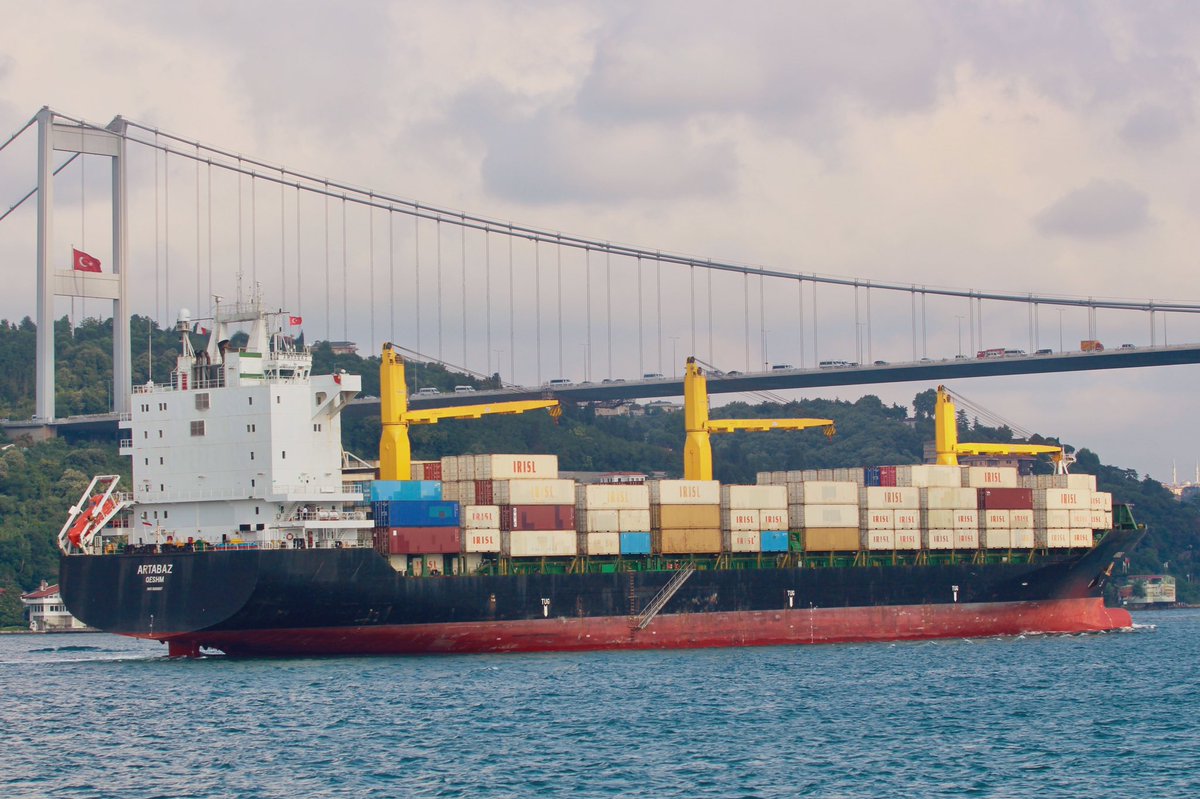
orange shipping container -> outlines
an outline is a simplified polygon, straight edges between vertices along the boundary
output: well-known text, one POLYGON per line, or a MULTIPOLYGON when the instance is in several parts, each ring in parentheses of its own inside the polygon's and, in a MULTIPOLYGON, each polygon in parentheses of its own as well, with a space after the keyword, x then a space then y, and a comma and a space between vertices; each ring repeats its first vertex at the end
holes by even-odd
POLYGON ((805 529, 802 534, 805 551, 818 552, 858 551, 859 547, 859 532, 857 528, 833 528, 811 527, 805 529))
POLYGON ((720 509, 718 505, 663 505, 661 506, 652 506, 652 527, 656 529, 692 529, 719 528, 721 523, 720 509))
POLYGON ((656 553, 665 554, 715 554, 721 552, 722 536, 718 526, 706 529, 664 529, 653 532, 653 548, 656 553))

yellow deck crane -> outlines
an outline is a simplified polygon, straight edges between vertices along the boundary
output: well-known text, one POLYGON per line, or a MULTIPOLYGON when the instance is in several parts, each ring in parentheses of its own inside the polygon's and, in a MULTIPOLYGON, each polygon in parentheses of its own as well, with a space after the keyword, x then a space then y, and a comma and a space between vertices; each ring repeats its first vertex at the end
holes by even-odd
POLYGON ((935 409, 935 439, 937 454, 937 464, 958 466, 958 455, 1027 455, 1050 454, 1058 472, 1065 473, 1068 459, 1060 446, 1008 443, 959 443, 958 438, 956 410, 950 391, 943 386, 937 388, 937 397, 935 409))
POLYGON ((445 419, 477 419, 485 415, 518 414, 533 410, 546 409, 557 418, 561 413, 558 400, 533 400, 500 402, 484 404, 414 410, 408 409, 408 396, 404 362, 391 343, 385 343, 383 347, 380 374, 382 433, 380 443, 380 479, 385 480, 409 480, 411 476, 411 449, 409 430, 410 425, 433 424, 445 419))
POLYGON ((686 436, 684 451, 684 478, 690 480, 713 480, 713 462, 710 435, 714 433, 732 433, 738 431, 764 432, 774 430, 800 430, 818 427, 826 427, 826 434, 831 436, 834 432, 834 421, 826 419, 710 419, 706 376, 694 357, 688 357, 684 379, 684 405, 686 436))

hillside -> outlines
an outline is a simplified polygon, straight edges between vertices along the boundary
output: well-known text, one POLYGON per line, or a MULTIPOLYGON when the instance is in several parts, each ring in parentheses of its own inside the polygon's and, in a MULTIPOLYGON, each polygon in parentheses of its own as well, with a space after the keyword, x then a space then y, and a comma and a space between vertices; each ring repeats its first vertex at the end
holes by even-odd
MULTIPOLYGON (((914 397, 915 421, 909 423, 910 409, 867 396, 853 402, 826 400, 759 404, 733 403, 714 410, 714 417, 816 416, 835 419, 838 433, 831 439, 817 431, 714 436, 715 476, 726 483, 753 482, 757 471, 921 462, 923 443, 933 437, 931 390, 914 397)), ((430 459, 452 454, 506 451, 558 453, 562 469, 590 471, 617 470, 659 471, 679 475, 684 434, 682 414, 657 412, 641 417, 596 417, 591 408, 568 407, 557 423, 545 413, 445 423, 412 429, 414 458, 430 459)), ((0 452, 0 588, 30 590, 42 579, 55 579, 57 555, 53 540, 70 506, 93 474, 119 472, 128 479, 129 461, 117 456, 115 442, 67 442, 60 440, 36 444, 3 440, 0 452)), ((1200 544, 1200 507, 1178 503, 1160 483, 1123 468, 1103 464, 1097 454, 1080 448, 1076 471, 1096 473, 1100 488, 1135 506, 1135 514, 1150 530, 1143 544, 1132 556, 1131 570, 1151 572, 1166 570, 1179 577, 1179 595, 1185 601, 1200 601, 1200 585, 1188 582, 1200 544)), ((71 333, 65 319, 56 324, 56 345, 59 349, 59 413, 96 413, 107 409, 110 378, 111 323, 90 320, 71 333)), ((27 417, 32 411, 34 326, 28 319, 16 324, 0 321, 0 358, 9 368, 0 371, 0 416, 27 417)), ((153 374, 161 381, 169 372, 178 348, 177 334, 159 330, 145 318, 135 317, 135 383, 150 377, 148 349, 153 353, 153 374)), ((334 356, 327 344, 314 345, 315 372, 324 374, 336 368, 363 375, 364 395, 378 395, 378 357, 334 356)), ((378 416, 345 421, 343 438, 346 449, 365 458, 376 457, 380 426, 378 416)), ((486 384, 435 366, 410 366, 410 387, 433 385, 445 391, 463 383, 486 384)), ((1008 429, 986 427, 959 414, 960 432, 974 440, 996 441, 1012 438, 1008 429)), ((9 606, 0 600, 0 626, 9 606)))

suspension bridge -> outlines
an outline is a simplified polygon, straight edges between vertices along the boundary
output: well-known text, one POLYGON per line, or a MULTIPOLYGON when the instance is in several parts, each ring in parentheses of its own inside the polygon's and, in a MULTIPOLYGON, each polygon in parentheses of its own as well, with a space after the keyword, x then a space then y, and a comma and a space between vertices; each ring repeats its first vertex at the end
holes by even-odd
POLYGON ((343 341, 375 354, 384 340, 398 343, 419 359, 482 377, 500 377, 501 391, 413 400, 416 406, 479 401, 492 393, 510 397, 555 395, 578 401, 679 396, 683 359, 692 354, 714 367, 710 393, 727 393, 1197 363, 1200 344, 1189 343, 1200 304, 1180 301, 990 291, 848 277, 704 258, 554 231, 425 203, 262 160, 120 117, 100 125, 44 107, 0 146, 0 155, 38 162, 33 185, 0 215, 0 223, 36 231, 37 411, 29 424, 105 425, 129 410, 131 313, 141 313, 169 328, 184 305, 200 323, 215 296, 254 291, 268 306, 286 310, 307 340, 343 341), (75 321, 98 307, 113 318, 113 408, 110 414, 62 421, 55 413, 53 321, 67 303, 75 321))

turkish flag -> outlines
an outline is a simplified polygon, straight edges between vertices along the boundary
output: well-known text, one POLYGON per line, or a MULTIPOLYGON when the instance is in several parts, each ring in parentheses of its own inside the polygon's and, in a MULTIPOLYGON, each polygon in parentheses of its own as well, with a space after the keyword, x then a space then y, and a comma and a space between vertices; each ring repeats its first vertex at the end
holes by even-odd
POLYGON ((80 271, 98 273, 102 271, 100 260, 82 251, 73 248, 73 270, 80 271))
POLYGON ((289 324, 292 326, 298 326, 302 324, 302 317, 298 316, 289 316, 289 324))

